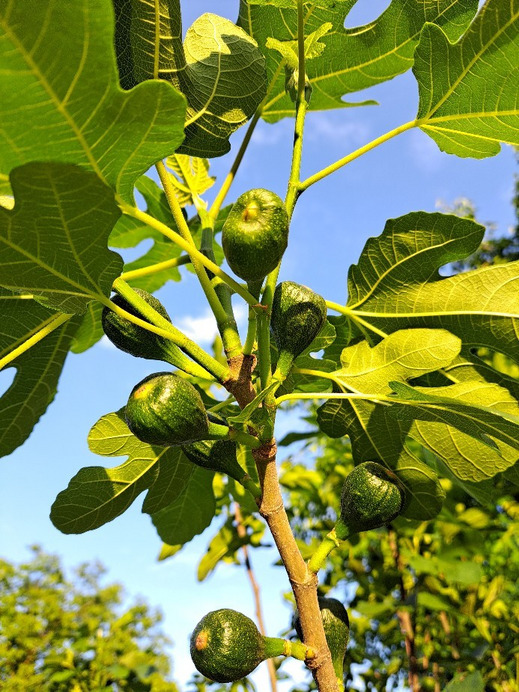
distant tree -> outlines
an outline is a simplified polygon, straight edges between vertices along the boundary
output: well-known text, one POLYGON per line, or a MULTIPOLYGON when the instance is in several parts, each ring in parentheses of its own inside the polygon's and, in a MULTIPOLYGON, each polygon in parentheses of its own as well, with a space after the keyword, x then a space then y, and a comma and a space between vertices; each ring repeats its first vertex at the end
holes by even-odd
POLYGON ((169 681, 170 663, 166 650, 169 641, 158 628, 162 616, 141 601, 128 608, 121 607, 125 595, 120 584, 101 585, 100 581, 105 571, 100 563, 80 565, 75 571, 73 580, 66 577, 59 557, 45 553, 38 547, 32 547, 32 560, 19 566, 0 559, 0 688, 5 692, 19 692, 23 690, 90 692, 129 690, 133 692, 178 692, 177 686, 169 681))

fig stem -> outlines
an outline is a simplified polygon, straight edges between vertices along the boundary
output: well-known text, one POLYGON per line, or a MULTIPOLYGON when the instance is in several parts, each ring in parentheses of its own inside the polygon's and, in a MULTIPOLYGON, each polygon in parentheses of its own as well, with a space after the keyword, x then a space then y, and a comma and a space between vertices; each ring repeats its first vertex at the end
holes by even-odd
MULTIPOLYGON (((326 535, 308 562, 308 567, 309 571, 315 574, 322 568, 328 556, 334 549, 340 545, 341 540, 344 540, 347 536, 340 539, 337 534, 337 530, 339 523, 343 524, 339 518, 336 526, 326 535)), ((342 530, 340 532, 341 536, 344 535, 342 530)))
POLYGON ((265 637, 263 638, 265 646, 265 658, 271 658, 279 656, 291 657, 301 661, 310 660, 315 657, 317 653, 315 649, 299 641, 292 641, 274 637, 265 637))

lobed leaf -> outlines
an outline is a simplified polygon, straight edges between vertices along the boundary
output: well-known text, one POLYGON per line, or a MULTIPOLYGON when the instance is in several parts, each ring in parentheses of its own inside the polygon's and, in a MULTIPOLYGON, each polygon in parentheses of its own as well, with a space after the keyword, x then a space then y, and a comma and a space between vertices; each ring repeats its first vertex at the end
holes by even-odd
POLYGON ((189 85, 185 91, 188 101, 185 140, 178 152, 196 156, 214 157, 224 155, 230 150, 229 136, 247 121, 252 116, 263 99, 266 91, 265 61, 255 41, 243 30, 228 20, 213 14, 207 13, 197 19, 188 30, 184 42, 184 47, 189 85))
POLYGON ((129 430, 122 411, 102 416, 89 433, 88 441, 91 452, 110 457, 128 456, 127 461, 114 468, 84 467, 71 480, 67 488, 59 493, 51 508, 51 519, 56 528, 65 533, 81 533, 98 528, 122 514, 144 490, 149 489, 150 498, 145 499, 149 506, 160 507, 161 503, 174 501, 186 488, 193 470, 192 466, 176 448, 153 447, 138 440, 129 430))
POLYGON ((333 373, 336 386, 341 391, 371 395, 372 399, 329 400, 318 409, 317 416, 320 429, 331 437, 341 437, 348 434, 351 440, 353 457, 357 463, 370 460, 378 460, 386 464, 398 474, 405 486, 407 498, 405 516, 422 520, 434 516, 439 511, 444 495, 435 473, 416 457, 405 444, 410 423, 401 424, 400 420, 390 414, 391 407, 375 403, 377 395, 387 396, 391 391, 389 381, 396 377, 399 381, 415 378, 426 372, 432 372, 449 364, 460 351, 460 339, 442 330, 411 329, 395 332, 372 348, 364 340, 343 350, 341 358, 343 368, 333 373))
POLYGON ((420 101, 417 118, 419 127, 435 140, 442 151, 464 157, 484 158, 499 153, 501 142, 519 146, 519 101, 517 93, 519 78, 519 1, 487 0, 479 14, 458 43, 452 44, 442 28, 429 24, 425 25, 415 56, 414 73, 418 82, 420 101))
POLYGON ((0 134, 0 171, 7 174, 15 167, 31 161, 49 160, 79 164, 93 171, 127 200, 131 201, 134 181, 158 160, 174 152, 182 141, 186 99, 169 84, 156 81, 139 85, 127 93, 120 89, 114 52, 114 18, 111 0, 52 0, 36 3, 31 0, 18 0, 0 5, 0 117, 3 125, 0 134))
POLYGON ((476 347, 486 347, 503 353, 519 362, 519 344, 517 337, 519 310, 519 262, 491 265, 445 278, 438 273, 441 267, 467 256, 476 250, 484 235, 484 228, 470 220, 436 213, 414 212, 387 222, 382 234, 367 241, 358 263, 350 267, 348 279, 348 308, 352 313, 352 320, 357 315, 370 324, 386 333, 412 327, 443 328, 463 339, 464 354, 476 347))
POLYGON ((253 115, 264 96, 266 89, 264 59, 254 40, 232 22, 215 14, 207 13, 198 18, 188 30, 182 44, 181 12, 179 0, 164 0, 157 5, 137 0, 114 0, 116 15, 116 49, 122 84, 128 89, 145 80, 168 80, 187 97, 188 107, 184 142, 179 150, 184 154, 200 157, 220 156, 230 151, 229 137, 253 115))
MULTIPOLYGON (((306 70, 312 92, 309 110, 327 110, 375 102, 353 103, 344 101, 344 96, 389 80, 411 68, 414 60, 414 52, 425 22, 433 22, 441 26, 454 41, 466 30, 477 9, 477 0, 441 0, 424 3, 413 0, 394 0, 378 19, 364 26, 345 29, 345 19, 357 0, 320 0, 316 2, 305 0, 305 37, 320 31, 325 24, 332 23, 332 29, 318 40, 325 46, 320 55, 308 61, 306 70)), ((293 41, 297 38, 297 11, 293 0, 280 0, 274 3, 257 0, 241 0, 238 22, 256 41, 265 54, 269 86, 268 98, 261 114, 269 123, 295 114, 293 103, 285 93, 283 59, 277 51, 266 50, 267 41, 272 38, 282 42, 293 41)))
MULTIPOLYGON (((74 317, 12 361, 8 367, 16 368, 16 375, 10 387, 0 396, 0 456, 7 456, 26 440, 56 394, 58 381, 73 338, 78 328, 79 319, 74 317)), ((0 288, 0 359, 50 324, 57 315, 35 301, 0 288)))

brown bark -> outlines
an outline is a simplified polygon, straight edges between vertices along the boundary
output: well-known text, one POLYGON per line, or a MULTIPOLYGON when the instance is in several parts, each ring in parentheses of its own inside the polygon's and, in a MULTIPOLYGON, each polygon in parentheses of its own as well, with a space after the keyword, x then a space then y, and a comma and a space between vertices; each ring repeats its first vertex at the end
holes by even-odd
MULTIPOLYGON (((317 576, 309 572, 296 543, 283 503, 276 465, 276 447, 275 440, 271 440, 252 452, 257 466, 262 492, 262 499, 259 505, 260 513, 267 523, 286 570, 295 597, 305 644, 316 651, 316 655, 304 663, 311 670, 319 692, 339 692, 338 684, 325 636, 318 602, 317 589, 318 583, 317 576)), ((231 376, 224 385, 235 397, 242 409, 254 399, 255 393, 251 380, 251 375, 256 363, 256 357, 239 355, 229 360, 231 376)))
POLYGON ((338 685, 325 636, 318 602, 317 591, 318 581, 316 575, 309 572, 295 541, 283 503, 276 468, 276 447, 274 441, 253 451, 264 496, 260 505, 260 513, 268 524, 289 578, 295 598, 302 630, 304 643, 316 650, 316 657, 305 662, 311 671, 320 692, 338 692, 338 685))

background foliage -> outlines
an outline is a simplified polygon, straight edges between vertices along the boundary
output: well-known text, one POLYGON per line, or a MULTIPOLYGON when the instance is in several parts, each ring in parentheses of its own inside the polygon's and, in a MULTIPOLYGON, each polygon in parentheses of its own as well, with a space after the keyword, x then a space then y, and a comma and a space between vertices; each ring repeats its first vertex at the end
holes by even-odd
MULTIPOLYGON (((419 4, 410 0, 396 0, 372 23, 349 30, 344 24, 355 0, 301 2, 304 37, 294 0, 240 0, 237 24, 209 13, 195 20, 183 40, 179 0, 163 0, 159 11, 140 0, 81 0, 72 6, 59 0, 36 5, 23 0, 0 7, 1 104, 0 189, 1 310, 0 367, 15 366, 15 379, 1 398, 0 454, 7 455, 24 442, 52 400, 67 351, 84 352, 101 337, 99 319, 113 286, 158 289, 170 279, 179 281, 184 263, 209 282, 202 258, 241 296, 246 291, 216 267, 224 260, 216 236, 227 213, 221 196, 210 209, 203 196, 213 183, 206 158, 227 153, 230 135, 248 120, 276 122, 297 112, 293 165, 286 205, 292 215, 297 195, 376 146, 414 128, 427 134, 444 152, 478 159, 498 154, 502 143, 517 145, 519 128, 515 88, 519 69, 517 1, 488 0, 479 12, 476 0, 419 4), (349 95, 412 70, 419 94, 416 116, 303 181, 299 168, 305 110, 359 107, 349 95), (151 241, 144 255, 126 264, 112 248, 134 248, 144 239, 151 241), (151 165, 157 164, 165 192, 146 174, 151 165), (298 82, 298 47, 305 58, 304 80, 298 82), (147 211, 135 206, 134 191, 141 193, 147 211)), ((484 230, 467 208, 457 215, 408 211, 377 229, 348 273, 348 302, 328 304, 333 315, 317 340, 297 359, 290 377, 279 391, 277 404, 304 397, 329 399, 307 413, 312 432, 292 435, 318 454, 316 468, 285 462, 282 478, 296 535, 306 558, 320 531, 330 529, 337 513, 337 486, 354 463, 374 458, 395 470, 409 492, 403 516, 385 533, 367 534, 331 562, 322 586, 324 592, 348 579, 352 584, 346 595, 354 616, 350 661, 371 666, 359 672, 373 689, 407 678, 410 687, 437 687, 459 673, 472 675, 462 684, 514 690, 515 632, 501 623, 517 620, 515 581, 517 537, 511 522, 516 514, 519 407, 517 381, 517 262, 491 259, 516 259, 513 243, 489 241, 479 249, 484 230), (444 276, 441 268, 453 264, 471 271, 444 276)), ((180 450, 156 450, 134 439, 118 410, 101 417, 89 434, 90 449, 103 457, 126 458, 112 468, 89 466, 80 470, 57 496, 50 516, 63 533, 81 533, 110 523, 146 491, 143 504, 164 544, 161 558, 171 557, 217 517, 218 527, 198 568, 200 580, 212 573, 220 560, 235 561, 238 551, 262 544, 264 528, 251 501, 235 483, 191 467, 180 450)), ((265 421, 261 410, 240 412, 236 400, 222 401, 221 390, 210 389, 210 379, 196 378, 205 405, 238 426, 265 421)), ((227 367, 219 340, 212 359, 205 353, 205 364, 227 367)), ((241 462, 255 476, 252 456, 241 449, 241 462)), ((264 344, 256 349, 263 359, 277 351, 264 344)), ((223 290, 220 307, 230 311, 230 298, 223 290)))
POLYGON ((100 564, 80 565, 71 578, 67 577, 58 558, 33 546, 31 560, 18 565, 0 559, 0 681, 3 690, 42 689, 55 691, 88 692, 95 690, 133 690, 137 692, 178 692, 176 685, 169 681, 170 665, 168 648, 170 643, 160 630, 161 615, 140 601, 127 608, 122 587, 118 584, 102 584, 104 569, 100 564))

